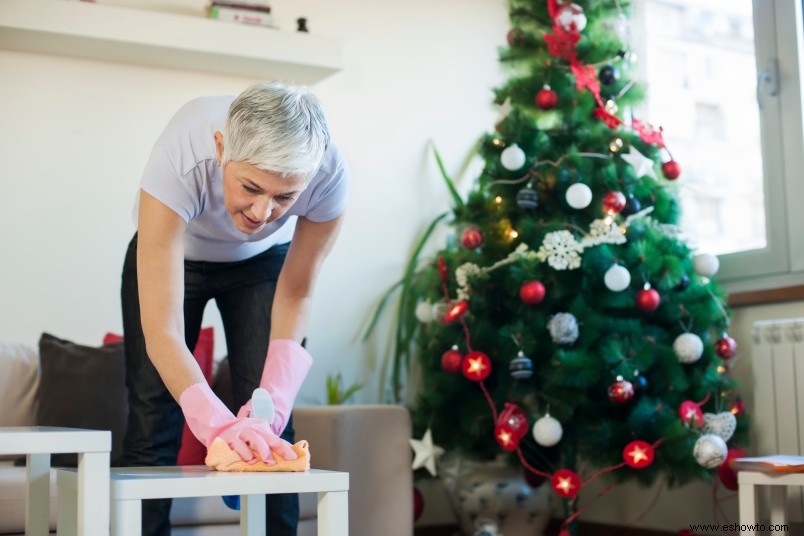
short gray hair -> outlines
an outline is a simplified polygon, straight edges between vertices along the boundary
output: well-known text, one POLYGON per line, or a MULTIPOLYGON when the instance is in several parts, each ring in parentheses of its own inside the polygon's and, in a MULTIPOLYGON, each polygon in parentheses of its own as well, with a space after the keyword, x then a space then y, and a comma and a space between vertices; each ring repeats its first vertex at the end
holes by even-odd
POLYGON ((242 92, 230 105, 225 125, 222 164, 231 161, 247 162, 261 169, 285 176, 300 175, 309 180, 318 169, 330 140, 328 123, 319 99, 305 88, 280 82, 254 84, 242 92))

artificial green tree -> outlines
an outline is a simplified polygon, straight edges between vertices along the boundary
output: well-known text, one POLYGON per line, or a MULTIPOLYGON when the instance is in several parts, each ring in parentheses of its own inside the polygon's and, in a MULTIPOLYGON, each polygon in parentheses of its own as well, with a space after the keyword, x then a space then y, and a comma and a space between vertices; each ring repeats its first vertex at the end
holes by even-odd
MULTIPOLYGON (((421 378, 412 410, 416 435, 430 428, 434 442, 448 451, 486 460, 505 453, 530 474, 546 478, 564 500, 566 520, 573 521, 589 479, 604 474, 616 480, 635 479, 648 485, 662 474, 672 486, 698 479, 711 479, 747 426, 730 372, 737 346, 728 333, 730 315, 723 292, 712 278, 717 270, 717 257, 690 249, 676 226, 681 209, 675 189, 684 178, 659 129, 636 117, 636 105, 643 95, 634 79, 635 59, 628 37, 627 0, 577 0, 577 4, 560 4, 553 0, 509 0, 511 28, 499 58, 510 75, 494 94, 501 113, 495 128, 480 139, 479 152, 486 165, 464 199, 445 175, 454 200, 449 219, 437 218, 418 247, 405 275, 400 308, 395 382, 412 358, 421 378), (431 230, 447 221, 455 237, 428 260, 418 258, 431 230)), ((574 533, 573 522, 563 528, 574 533)))

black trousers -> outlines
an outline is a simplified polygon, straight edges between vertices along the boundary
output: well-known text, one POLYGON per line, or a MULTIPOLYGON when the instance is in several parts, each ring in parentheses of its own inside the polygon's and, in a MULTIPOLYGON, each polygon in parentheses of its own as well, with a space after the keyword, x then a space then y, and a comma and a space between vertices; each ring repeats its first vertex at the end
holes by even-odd
MULTIPOLYGON (((271 310, 277 280, 289 246, 288 244, 274 247, 261 254, 243 261, 218 263, 214 262, 184 261, 184 313, 186 345, 194 349, 200 332, 204 309, 207 303, 214 299, 219 310, 224 328, 231 371, 233 396, 237 408, 243 405, 259 385, 268 345, 271 321, 271 310)), ((136 259, 137 239, 136 233, 128 247, 123 268, 121 294, 127 374, 126 381, 129 394, 129 416, 124 445, 124 464, 128 466, 157 466, 176 465, 184 419, 180 408, 169 392, 147 355, 140 315, 136 259)), ((267 534, 271 536, 296 536, 299 511, 298 494, 266 495, 267 517, 267 534)), ((168 536, 170 532, 169 515, 172 499, 143 500, 143 536, 168 536)), ((281 437, 291 443, 295 442, 292 418, 281 437)))

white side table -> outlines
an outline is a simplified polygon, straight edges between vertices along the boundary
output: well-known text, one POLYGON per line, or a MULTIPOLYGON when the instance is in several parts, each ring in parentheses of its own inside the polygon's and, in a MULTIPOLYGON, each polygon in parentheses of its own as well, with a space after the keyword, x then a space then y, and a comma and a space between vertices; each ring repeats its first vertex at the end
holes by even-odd
MULTIPOLYGON (((804 473, 778 473, 744 470, 738 470, 739 496, 740 535, 754 535, 760 532, 757 528, 758 521, 757 494, 757 486, 771 486, 770 493, 770 523, 778 528, 783 525, 788 525, 785 509, 787 498, 787 486, 804 486, 804 473)), ((787 531, 773 529, 775 533, 787 534, 787 531)))
MULTIPOLYGON (((262 536, 266 535, 264 494, 317 492, 318 496, 318 536, 348 536, 348 499, 349 473, 313 469, 308 472, 265 472, 243 473, 214 471, 205 466, 164 467, 145 467, 111 468, 110 475, 111 524, 113 536, 141 536, 141 505, 143 499, 241 495, 240 536, 262 536)), ((79 476, 74 469, 59 469, 58 474, 58 491, 60 507, 64 500, 69 507, 58 511, 59 536, 73 536, 75 532, 75 520, 71 518, 73 510, 69 506, 75 499, 79 476)))
POLYGON ((111 443, 111 432, 53 427, 0 427, 0 454, 25 454, 27 458, 26 471, 27 483, 26 512, 26 536, 44 536, 49 534, 50 455, 58 453, 78 453, 78 475, 77 498, 74 502, 77 533, 82 536, 92 536, 108 534, 109 526, 108 485, 111 443))

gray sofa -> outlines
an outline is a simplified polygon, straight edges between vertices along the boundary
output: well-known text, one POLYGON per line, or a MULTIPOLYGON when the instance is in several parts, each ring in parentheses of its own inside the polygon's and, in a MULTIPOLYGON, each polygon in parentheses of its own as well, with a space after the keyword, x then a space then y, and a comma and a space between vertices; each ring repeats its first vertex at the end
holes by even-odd
MULTIPOLYGON (((409 414, 404 407, 390 405, 301 406, 294 410, 296 438, 309 440, 313 468, 347 471, 350 475, 349 512, 350 536, 411 536, 413 532, 413 488, 409 439, 411 435, 409 414)), ((26 346, 0 344, 0 426, 27 426, 36 424, 37 391, 39 386, 39 366, 37 350, 26 346)), ((230 509, 217 497, 175 500, 171 515, 174 536, 238 536, 238 512, 230 509)), ((0 461, 0 534, 24 534, 25 469, 7 458, 0 461)), ((301 514, 298 536, 315 536, 316 530, 316 494, 302 494, 300 498, 301 514)), ((55 478, 51 478, 51 529, 55 529, 55 517, 57 501, 55 478)))

